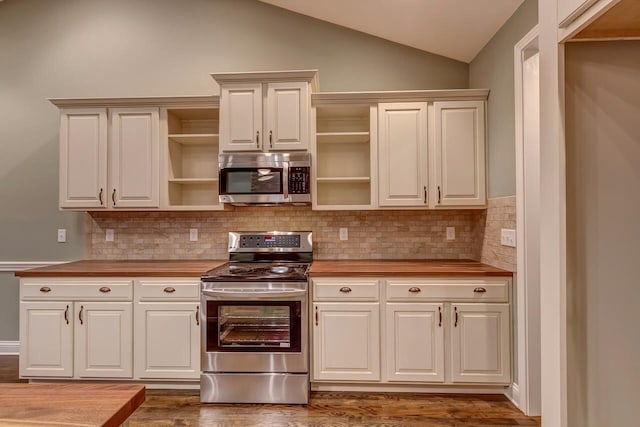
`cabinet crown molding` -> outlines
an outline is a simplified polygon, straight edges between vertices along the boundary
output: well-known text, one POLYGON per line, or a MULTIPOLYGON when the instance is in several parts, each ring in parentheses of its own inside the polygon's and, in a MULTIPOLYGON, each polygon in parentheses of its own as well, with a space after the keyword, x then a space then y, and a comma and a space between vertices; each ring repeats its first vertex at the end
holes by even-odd
POLYGON ((417 90, 395 91, 365 91, 343 92, 321 92, 312 94, 312 105, 318 105, 365 103, 375 104, 381 102, 417 102, 440 101, 465 100, 486 100, 490 92, 490 89, 454 89, 450 90, 417 90))
POLYGON ((219 107, 219 96, 208 96, 192 96, 174 97, 170 96, 148 97, 128 97, 106 98, 48 98, 51 103, 59 108, 79 107, 164 107, 215 108, 219 107))
POLYGON ((210 76, 219 84, 236 83, 259 82, 269 83, 272 82, 287 82, 304 81, 311 84, 312 93, 319 91, 319 78, 317 69, 309 70, 266 71, 244 72, 232 72, 210 73, 210 76))

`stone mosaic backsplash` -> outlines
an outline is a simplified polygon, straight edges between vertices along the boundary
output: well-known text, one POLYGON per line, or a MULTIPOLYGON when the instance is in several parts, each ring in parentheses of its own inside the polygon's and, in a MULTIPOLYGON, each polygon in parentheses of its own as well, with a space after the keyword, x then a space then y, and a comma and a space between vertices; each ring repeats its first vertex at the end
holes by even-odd
POLYGON ((481 210, 426 211, 420 210, 390 211, 313 211, 308 207, 237 207, 223 211, 203 212, 93 212, 87 215, 87 259, 226 259, 228 231, 311 230, 314 234, 314 258, 319 259, 481 259, 485 212, 481 210), (455 226, 456 239, 450 242, 446 239, 446 226, 455 226), (199 240, 195 242, 189 241, 189 228, 198 228, 199 240), (340 227, 348 227, 348 241, 339 241, 340 227), (114 242, 105 242, 105 229, 114 229, 114 242))
POLYGON ((516 272, 517 260, 516 248, 510 247, 502 246, 500 240, 501 228, 516 229, 516 196, 509 196, 507 197, 488 199, 488 209, 480 215, 481 226, 484 230, 480 259, 481 262, 510 271, 516 272))

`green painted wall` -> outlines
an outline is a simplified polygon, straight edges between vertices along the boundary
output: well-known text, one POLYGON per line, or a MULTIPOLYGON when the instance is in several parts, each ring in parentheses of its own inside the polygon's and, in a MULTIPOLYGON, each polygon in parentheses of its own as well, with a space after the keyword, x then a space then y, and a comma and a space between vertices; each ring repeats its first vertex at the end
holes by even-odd
POLYGON ((514 45, 538 23, 538 9, 537 0, 526 0, 474 59, 469 65, 469 87, 491 88, 488 104, 488 197, 512 196, 516 194, 515 159, 514 73, 514 45))
MULTIPOLYGON (((83 258, 83 214, 58 211, 58 111, 46 98, 187 95, 215 94, 218 90, 208 73, 218 71, 276 70, 318 68, 322 91, 467 88, 468 82, 468 64, 441 57, 280 9, 254 0, 4 0, 0 4, 0 219, 0 261, 70 260, 83 258), (56 243, 57 228, 67 228, 67 244, 56 243)), ((0 275, 0 340, 18 340, 17 286, 10 273, 0 275)))

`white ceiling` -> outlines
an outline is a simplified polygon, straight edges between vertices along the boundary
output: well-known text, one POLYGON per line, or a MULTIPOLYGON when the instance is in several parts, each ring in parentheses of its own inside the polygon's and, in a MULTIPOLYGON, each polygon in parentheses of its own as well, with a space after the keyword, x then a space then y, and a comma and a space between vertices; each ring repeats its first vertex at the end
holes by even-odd
POLYGON ((466 62, 470 62, 521 4, 525 0, 259 0, 267 3, 318 19, 366 33, 415 48, 466 62))

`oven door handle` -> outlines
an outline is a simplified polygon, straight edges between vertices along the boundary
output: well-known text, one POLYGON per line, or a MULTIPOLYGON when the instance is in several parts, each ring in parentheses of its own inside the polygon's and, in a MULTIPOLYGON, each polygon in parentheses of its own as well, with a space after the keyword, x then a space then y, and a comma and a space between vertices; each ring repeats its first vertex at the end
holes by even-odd
POLYGON ((215 290, 207 289, 202 291, 203 296, 212 297, 218 299, 235 299, 233 300, 242 299, 253 300, 278 299, 283 300, 281 299, 296 297, 303 297, 307 295, 307 291, 305 290, 278 291, 264 292, 242 292, 222 290, 215 290))

